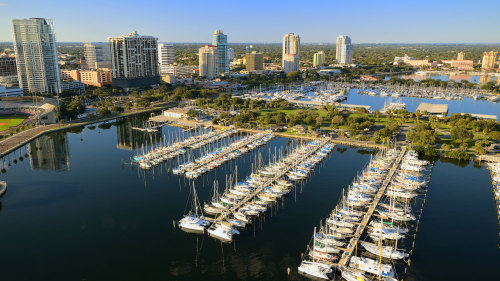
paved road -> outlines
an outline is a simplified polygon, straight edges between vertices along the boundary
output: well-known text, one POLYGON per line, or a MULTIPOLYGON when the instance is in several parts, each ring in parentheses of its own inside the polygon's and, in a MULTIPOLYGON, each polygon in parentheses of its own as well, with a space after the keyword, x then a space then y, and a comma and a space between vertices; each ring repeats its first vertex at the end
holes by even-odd
POLYGON ((1 141, 0 142, 0 157, 7 153, 16 148, 23 145, 28 141, 51 129, 60 127, 60 124, 53 124, 49 125, 44 125, 31 129, 23 131, 7 138, 1 141))

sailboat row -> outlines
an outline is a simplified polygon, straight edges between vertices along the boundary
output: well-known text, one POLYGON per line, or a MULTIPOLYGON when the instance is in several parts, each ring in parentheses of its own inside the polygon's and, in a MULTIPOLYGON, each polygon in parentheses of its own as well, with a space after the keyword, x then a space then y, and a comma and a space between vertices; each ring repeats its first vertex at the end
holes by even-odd
MULTIPOLYGON (((341 200, 320 226, 318 233, 315 229, 312 239, 312 246, 308 246, 309 250, 308 255, 302 262, 298 269, 299 273, 304 275, 329 280, 328 270, 332 269, 332 265, 338 262, 340 255, 348 244, 359 226, 365 214, 366 209, 379 189, 389 170, 398 156, 398 150, 389 150, 380 152, 372 159, 365 169, 361 172, 343 195, 341 200), (305 267, 301 265, 311 262, 315 263, 305 267), (325 271, 325 265, 329 266, 325 271), (317 264, 325 264, 320 266, 317 264)), ((353 280, 357 279, 358 273, 351 273, 346 271, 343 275, 344 279, 353 280)))
POLYGON ((242 139, 237 140, 226 146, 218 148, 213 151, 198 158, 193 161, 182 164, 173 170, 173 174, 184 175, 188 178, 195 179, 207 172, 218 167, 226 162, 237 158, 251 150, 265 144, 273 138, 273 134, 269 132, 267 133, 259 133, 248 136, 242 139))
POLYGON ((239 233, 238 229, 244 228, 252 222, 253 218, 265 212, 267 208, 292 190, 294 184, 286 179, 291 171, 299 172, 307 176, 319 162, 325 158, 327 154, 331 152, 334 146, 330 144, 328 139, 322 139, 309 142, 306 144, 297 148, 286 156, 253 173, 243 181, 227 185, 231 186, 219 195, 218 190, 218 185, 214 183, 214 196, 210 202, 205 204, 204 209, 205 213, 217 216, 212 219, 205 219, 201 213, 196 217, 204 222, 197 221, 196 224, 206 226, 209 220, 212 222, 207 231, 209 235, 223 241, 232 241, 234 235, 239 233))
MULTIPOLYGON (((403 260, 409 256, 404 250, 398 248, 398 242, 405 238, 409 230, 401 225, 414 221, 415 217, 412 213, 411 200, 426 190, 430 175, 430 167, 429 162, 418 159, 415 151, 409 151, 402 158, 398 158, 398 152, 394 150, 379 154, 371 160, 367 167, 348 189, 347 193, 327 219, 318 233, 314 233, 312 246, 308 258, 302 262, 309 262, 322 263, 341 270, 343 279, 348 280, 376 280, 375 275, 381 280, 396 280, 395 271, 390 263, 383 263, 382 260, 403 260), (336 255, 331 259, 315 254, 327 246, 337 248, 336 255), (358 256, 358 240, 364 238, 359 244, 368 256, 358 256), (398 167, 392 164, 398 159, 402 159, 398 167), (339 248, 347 244, 347 249, 339 248), (366 222, 372 219, 367 226, 366 222), (370 255, 377 258, 370 258, 370 255), (355 253, 350 252, 354 249, 355 253)), ((322 269, 324 274, 318 277, 318 271, 325 266, 314 268, 311 264, 305 269, 299 266, 299 272, 307 275, 330 280, 327 270, 322 269)))
POLYGON ((187 149, 195 149, 210 143, 212 143, 224 138, 232 136, 238 130, 225 130, 223 131, 212 131, 199 135, 195 135, 183 140, 175 140, 167 145, 153 148, 148 152, 143 152, 132 157, 132 161, 144 169, 149 169, 163 162, 176 157, 180 155, 185 154, 187 149))

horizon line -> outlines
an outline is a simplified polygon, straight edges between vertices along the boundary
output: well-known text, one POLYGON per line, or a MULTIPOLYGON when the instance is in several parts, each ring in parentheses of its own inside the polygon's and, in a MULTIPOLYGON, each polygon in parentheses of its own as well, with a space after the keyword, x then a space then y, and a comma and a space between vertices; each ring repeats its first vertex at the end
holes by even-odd
MULTIPOLYGON (((387 42, 354 42, 353 45, 373 44, 374 45, 412 45, 410 44, 419 45, 434 45, 438 44, 443 45, 483 45, 487 44, 496 45, 500 45, 500 42, 395 42, 391 43, 387 42)), ((282 44, 282 42, 232 42, 227 45, 236 44, 282 44)), ((207 42, 184 42, 162 41, 158 41, 158 43, 183 44, 207 44, 207 42)), ((105 41, 58 41, 55 43, 85 43, 104 42, 108 42, 107 40, 105 41)), ((301 44, 314 44, 333 45, 337 45, 333 42, 301 42, 301 44)), ((13 44, 13 41, 0 41, 0 44, 13 44)))

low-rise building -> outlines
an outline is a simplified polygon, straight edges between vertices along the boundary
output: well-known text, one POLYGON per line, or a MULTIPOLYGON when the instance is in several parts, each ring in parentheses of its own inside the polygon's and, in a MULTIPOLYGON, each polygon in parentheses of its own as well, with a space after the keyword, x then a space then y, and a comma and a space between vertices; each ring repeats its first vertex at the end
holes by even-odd
POLYGON ((15 87, 7 87, 0 85, 0 97, 8 97, 19 96, 23 96, 23 91, 21 88, 15 87))
POLYGON ((448 104, 437 104, 425 103, 421 102, 417 108, 417 111, 419 111, 422 113, 426 112, 429 116, 445 117, 447 115, 448 111, 448 104))
POLYGON ((162 113, 163 116, 170 118, 182 119, 186 119, 188 118, 188 114, 187 114, 189 110, 185 108, 170 108, 172 109, 164 110, 162 113))
POLYGON ((84 70, 80 71, 80 81, 86 85, 89 85, 97 87, 102 87, 108 85, 112 85, 112 71, 110 70, 106 70, 102 69, 100 70, 84 70))
POLYGON ((68 80, 64 81, 64 79, 61 83, 61 90, 64 91, 80 91, 84 92, 85 90, 85 84, 77 80, 68 80))
POLYGON ((378 81, 378 79, 372 76, 366 75, 364 75, 360 77, 361 80, 367 82, 371 82, 378 81))
POLYGON ((433 67, 437 66, 437 62, 430 62, 427 59, 419 60, 414 59, 416 58, 410 57, 406 54, 402 57, 395 57, 393 64, 396 65, 398 65, 402 63, 410 65, 416 67, 420 67, 424 66, 433 67))
POLYGON ((99 69, 101 70, 85 70, 76 69, 72 70, 61 70, 61 79, 65 80, 69 79, 79 81, 85 84, 85 85, 89 85, 99 87, 112 84, 112 74, 111 70, 99 69))

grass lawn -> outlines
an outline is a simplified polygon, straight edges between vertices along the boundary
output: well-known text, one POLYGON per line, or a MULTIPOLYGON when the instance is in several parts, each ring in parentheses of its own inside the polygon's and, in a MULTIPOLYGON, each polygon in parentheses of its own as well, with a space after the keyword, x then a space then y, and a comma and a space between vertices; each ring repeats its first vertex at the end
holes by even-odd
POLYGON ((18 115, 14 116, 0 116, 0 131, 4 131, 11 127, 14 127, 22 123, 26 118, 26 116, 18 115))

